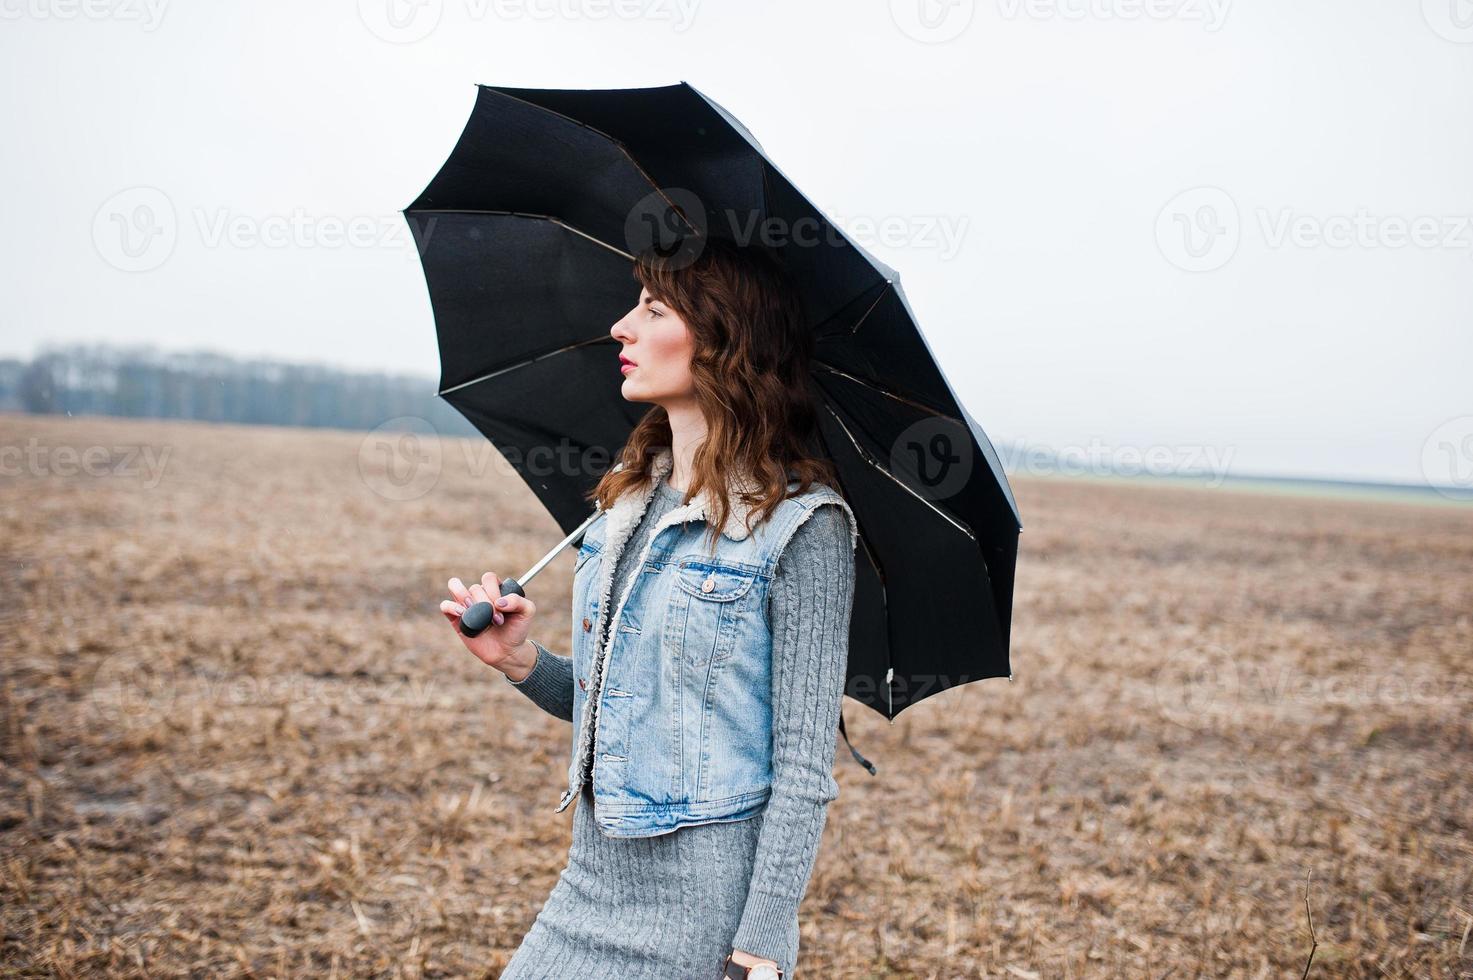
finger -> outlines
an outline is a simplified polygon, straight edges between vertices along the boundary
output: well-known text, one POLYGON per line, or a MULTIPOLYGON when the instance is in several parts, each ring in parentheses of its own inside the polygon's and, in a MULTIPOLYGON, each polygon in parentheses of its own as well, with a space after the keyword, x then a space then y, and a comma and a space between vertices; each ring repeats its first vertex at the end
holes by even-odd
POLYGON ((480 602, 489 602, 490 599, 483 586, 479 582, 471 585, 469 591, 469 600, 468 605, 480 602))
POLYGON ((457 604, 449 600, 445 600, 441 602, 440 610, 452 627, 459 632, 463 609, 457 604))
MULTIPOLYGON (((471 594, 480 602, 493 603, 493 625, 501 625, 504 620, 503 614, 495 609, 494 602, 495 596, 488 592, 484 584, 478 583, 471 586, 471 594)), ((486 574, 494 578, 491 573, 486 574)))
POLYGON ((455 577, 450 579, 448 583, 448 587, 451 594, 457 602, 463 606, 469 605, 471 601, 469 592, 459 578, 455 577))
POLYGON ((534 604, 523 596, 513 595, 508 595, 496 600, 496 608, 507 616, 524 616, 529 618, 535 614, 536 608, 534 604))
POLYGON ((489 571, 483 574, 481 583, 494 605, 494 601, 501 596, 500 583, 500 579, 492 572, 489 571))

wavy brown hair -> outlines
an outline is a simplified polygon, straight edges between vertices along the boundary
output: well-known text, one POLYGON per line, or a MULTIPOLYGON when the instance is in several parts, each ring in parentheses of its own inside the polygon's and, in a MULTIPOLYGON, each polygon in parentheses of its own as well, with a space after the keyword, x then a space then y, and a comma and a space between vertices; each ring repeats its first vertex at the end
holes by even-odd
MULTIPOLYGON (((713 488, 709 540, 711 550, 732 509, 728 494, 742 480, 756 485, 755 492, 738 493, 744 507, 756 507, 755 523, 767 519, 786 496, 789 470, 800 482, 799 494, 817 481, 838 489, 832 461, 817 453, 816 403, 808 367, 814 341, 806 326, 801 298, 778 260, 761 245, 740 245, 726 238, 686 238, 670 248, 649 248, 636 256, 633 277, 654 297, 676 311, 693 334, 691 366, 695 397, 707 422, 707 434, 693 454, 693 471, 685 503, 706 488, 713 488)), ((587 498, 605 509, 627 491, 647 487, 655 454, 673 444, 668 414, 656 404, 637 423, 620 453, 623 468, 606 472, 587 498)))

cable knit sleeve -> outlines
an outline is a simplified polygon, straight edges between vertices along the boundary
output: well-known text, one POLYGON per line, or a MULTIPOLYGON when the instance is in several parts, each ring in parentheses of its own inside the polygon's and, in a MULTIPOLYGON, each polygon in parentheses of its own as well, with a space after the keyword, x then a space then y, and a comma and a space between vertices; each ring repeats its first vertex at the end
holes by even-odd
POLYGON ((784 962, 800 904, 815 864, 829 804, 840 792, 833 773, 839 715, 847 674, 849 629, 854 593, 854 554, 847 514, 836 504, 821 505, 798 527, 781 554, 769 594, 769 613, 773 638, 773 784, 757 847, 753 873, 742 918, 733 945, 738 950, 776 960, 790 971, 793 965, 784 962))
POLYGON ((533 644, 538 653, 532 671, 519 682, 502 675, 510 684, 551 715, 571 723, 573 719, 573 671, 571 658, 561 656, 548 651, 534 640, 533 644))

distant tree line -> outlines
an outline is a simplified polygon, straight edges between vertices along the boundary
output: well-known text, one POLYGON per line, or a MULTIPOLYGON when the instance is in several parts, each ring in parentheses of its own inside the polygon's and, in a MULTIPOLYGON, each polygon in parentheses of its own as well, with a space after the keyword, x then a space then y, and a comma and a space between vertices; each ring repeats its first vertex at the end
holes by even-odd
POLYGON ((380 373, 358 373, 321 366, 243 359, 206 351, 166 352, 150 347, 121 347, 99 343, 47 347, 28 360, 0 359, 0 410, 45 414, 85 414, 367 430, 404 415, 425 419, 443 434, 475 435, 475 430, 461 414, 438 397, 432 378, 380 373))

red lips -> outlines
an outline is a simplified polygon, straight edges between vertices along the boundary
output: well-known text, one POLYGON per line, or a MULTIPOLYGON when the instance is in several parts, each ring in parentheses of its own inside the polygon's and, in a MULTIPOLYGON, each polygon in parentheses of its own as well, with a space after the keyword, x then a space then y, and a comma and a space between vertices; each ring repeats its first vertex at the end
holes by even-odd
POLYGON ((621 367, 626 365, 631 366, 635 366, 635 362, 623 355, 619 355, 619 360, 621 367))

